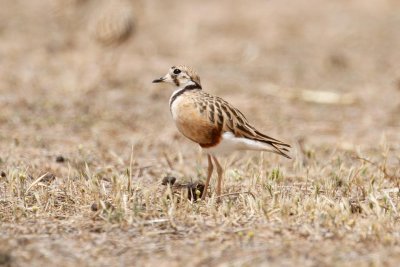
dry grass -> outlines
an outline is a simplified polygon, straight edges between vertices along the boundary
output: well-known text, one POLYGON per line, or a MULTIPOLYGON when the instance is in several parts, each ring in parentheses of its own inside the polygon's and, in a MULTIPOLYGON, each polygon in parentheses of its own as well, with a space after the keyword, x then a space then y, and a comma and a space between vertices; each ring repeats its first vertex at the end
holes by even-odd
POLYGON ((233 266, 347 266, 396 265, 400 258, 399 234, 400 122, 399 80, 400 44, 398 3, 394 1, 296 1, 257 1, 244 9, 241 1, 169 2, 141 1, 132 3, 135 21, 133 36, 119 47, 98 45, 87 30, 99 2, 90 0, 50 1, 24 1, 3 2, 0 14, 0 266, 150 266, 154 265, 233 266), (206 159, 197 148, 178 133, 169 117, 167 101, 171 92, 150 84, 151 80, 160 76, 173 64, 191 64, 197 69, 207 90, 232 102, 260 129, 293 145, 292 161, 273 155, 254 153, 236 154, 226 158, 224 196, 219 204, 213 194, 205 201, 193 202, 186 199, 185 192, 160 184, 165 175, 175 176, 180 181, 198 181, 204 179, 206 159))

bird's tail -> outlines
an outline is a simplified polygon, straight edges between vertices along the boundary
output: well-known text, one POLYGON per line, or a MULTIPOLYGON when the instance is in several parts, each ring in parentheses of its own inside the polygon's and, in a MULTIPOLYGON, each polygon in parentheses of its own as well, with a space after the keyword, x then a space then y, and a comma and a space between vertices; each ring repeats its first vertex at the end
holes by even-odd
POLYGON ((257 141, 269 145, 264 150, 269 151, 280 155, 285 157, 289 159, 291 159, 291 158, 288 154, 291 147, 289 144, 283 142, 268 136, 256 130, 256 132, 255 130, 256 136, 252 139, 257 141))

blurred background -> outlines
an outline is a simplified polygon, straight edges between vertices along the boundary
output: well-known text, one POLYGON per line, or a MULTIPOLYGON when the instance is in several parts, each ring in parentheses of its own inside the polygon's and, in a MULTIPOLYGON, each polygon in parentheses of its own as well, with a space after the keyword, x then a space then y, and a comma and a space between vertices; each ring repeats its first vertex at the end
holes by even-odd
POLYGON ((103 164, 125 163, 129 160, 132 148, 139 161, 157 161, 157 157, 176 148, 188 157, 198 151, 176 131, 169 113, 168 101, 172 88, 151 84, 152 80, 165 74, 171 65, 185 64, 192 66, 200 74, 204 90, 222 97, 239 108, 256 127, 269 134, 295 145, 305 145, 312 148, 325 147, 332 149, 374 149, 385 139, 390 148, 399 154, 400 106, 400 2, 395 0, 265 1, 207 1, 49 0, 11 1, 1 0, 0 19, 0 145, 2 164, 15 165, 23 163, 43 169, 48 158, 60 154, 68 157, 83 150, 90 151, 85 161, 97 160, 103 164))

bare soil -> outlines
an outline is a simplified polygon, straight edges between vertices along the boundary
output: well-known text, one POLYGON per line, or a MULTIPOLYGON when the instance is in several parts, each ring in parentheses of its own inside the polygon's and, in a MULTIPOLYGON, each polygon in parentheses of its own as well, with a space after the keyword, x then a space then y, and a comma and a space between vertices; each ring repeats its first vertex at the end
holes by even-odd
POLYGON ((105 1, 83 0, 0 1, 0 266, 317 266, 397 266, 400 259, 399 189, 400 165, 400 2, 393 0, 319 1, 315 0, 285 1, 130 1, 134 23, 132 35, 107 45, 98 41, 89 28, 105 1), (197 146, 184 138, 175 127, 169 113, 168 99, 173 90, 165 86, 151 84, 152 80, 165 74, 169 67, 177 64, 188 64, 200 73, 204 90, 222 97, 241 110, 258 129, 292 145, 292 160, 265 153, 237 153, 221 159, 226 167, 223 201, 218 202, 214 195, 214 181, 207 201, 192 202, 186 198, 186 190, 162 185, 162 179, 169 174, 182 183, 203 181, 206 174, 206 158, 197 146))

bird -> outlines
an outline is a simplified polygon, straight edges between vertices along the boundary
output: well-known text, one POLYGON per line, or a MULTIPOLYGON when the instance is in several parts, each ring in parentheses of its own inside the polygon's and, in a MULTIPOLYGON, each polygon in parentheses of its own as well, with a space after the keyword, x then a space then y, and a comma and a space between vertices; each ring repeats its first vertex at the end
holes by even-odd
POLYGON ((126 54, 126 50, 129 46, 131 42, 131 38, 134 34, 135 26, 135 21, 134 10, 132 5, 132 1, 126 0, 115 0, 111 1, 107 0, 98 0, 93 2, 93 6, 87 23, 88 36, 92 37, 92 41, 97 44, 99 49, 96 49, 97 55, 97 60, 100 72, 98 77, 100 84, 108 83, 113 84, 121 82, 117 76, 122 56, 126 54))
POLYGON ((124 43, 132 34, 134 26, 134 17, 132 8, 129 2, 122 0, 116 1, 100 1, 100 5, 93 12, 89 25, 89 31, 96 41, 101 44, 107 46, 115 46, 124 43))
POLYGON ((205 200, 215 164, 218 177, 216 191, 217 197, 221 197, 223 174, 224 170, 218 160, 217 156, 243 150, 268 151, 290 159, 289 153, 290 145, 262 133, 249 123, 243 113, 223 99, 203 91, 199 76, 193 68, 185 65, 177 65, 171 67, 166 75, 160 78, 153 80, 153 83, 169 83, 176 87, 169 100, 169 105, 171 114, 177 128, 185 137, 198 144, 207 155, 208 164, 207 175, 201 199, 205 200))

